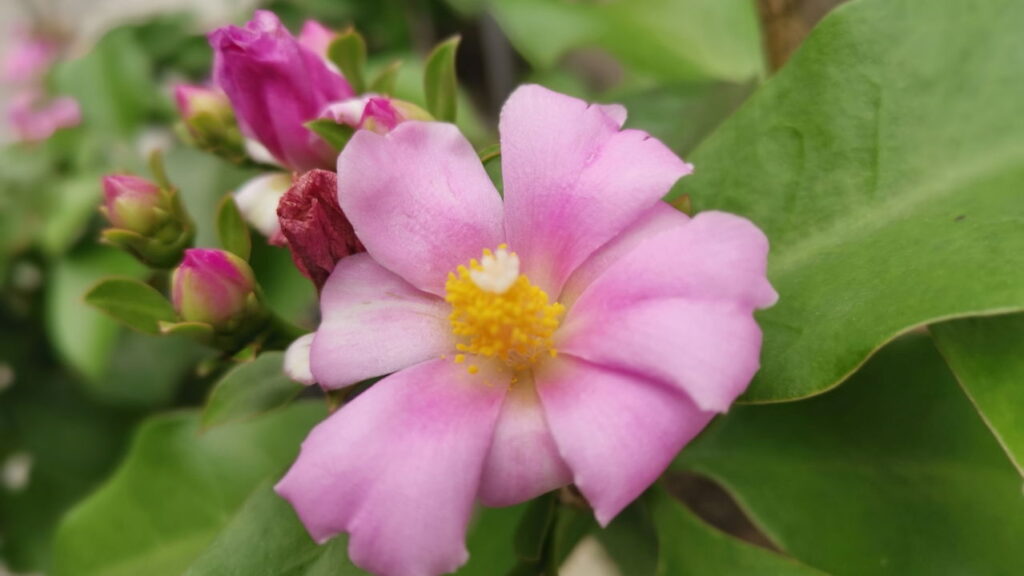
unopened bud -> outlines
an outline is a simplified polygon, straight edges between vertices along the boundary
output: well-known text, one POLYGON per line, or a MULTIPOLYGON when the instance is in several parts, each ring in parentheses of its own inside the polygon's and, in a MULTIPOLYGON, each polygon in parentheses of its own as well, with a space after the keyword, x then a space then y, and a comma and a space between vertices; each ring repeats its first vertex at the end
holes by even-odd
POLYGON ((189 137, 196 146, 235 162, 242 160, 246 156, 243 139, 232 108, 226 94, 216 89, 192 85, 177 85, 175 89, 175 98, 180 115, 189 137))
POLYGON ((323 170, 312 170, 301 176, 281 199, 277 212, 281 228, 281 232, 286 239, 296 265, 303 274, 312 280, 319 290, 323 286, 338 260, 352 254, 365 250, 341 209, 337 197, 337 176, 334 172, 323 170))
POLYGON ((104 241, 128 251, 144 262, 154 267, 169 268, 179 262, 183 252, 191 242, 194 232, 193 225, 181 205, 176 190, 163 188, 154 182, 136 176, 124 174, 114 174, 103 177, 104 203, 100 209, 112 226, 102 233, 104 241))
POLYGON ((114 174, 103 177, 104 201, 104 212, 108 220, 114 227, 128 230, 143 235, 148 235, 157 228, 168 215, 168 211, 165 206, 166 202, 158 185, 140 177, 124 174, 114 174))
POLYGON ((213 249, 188 249, 182 262, 174 272, 172 280, 172 301, 175 309, 183 321, 209 324, 218 332, 232 332, 244 324, 251 316, 260 314, 261 308, 256 295, 256 283, 253 271, 244 260, 226 251, 213 249))

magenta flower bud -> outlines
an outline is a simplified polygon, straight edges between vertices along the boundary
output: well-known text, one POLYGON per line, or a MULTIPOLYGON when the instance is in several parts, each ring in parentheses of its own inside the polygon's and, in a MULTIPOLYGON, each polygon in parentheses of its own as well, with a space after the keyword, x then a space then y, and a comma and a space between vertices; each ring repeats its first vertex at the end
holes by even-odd
POLYGON ((244 132, 264 145, 276 159, 289 168, 298 171, 320 168, 333 169, 337 153, 323 140, 304 126, 307 121, 314 120, 327 104, 353 97, 352 88, 341 74, 332 70, 321 56, 299 42, 270 11, 257 11, 252 20, 243 27, 230 26, 218 29, 208 36, 215 53, 214 79, 228 96, 244 132))
POLYGON ((113 227, 128 230, 144 236, 148 235, 157 229, 166 219, 168 215, 166 198, 158 185, 140 177, 124 174, 115 174, 103 176, 104 200, 103 212, 113 227))
POLYGON ((328 49, 331 43, 339 34, 314 20, 307 20, 304 24, 302 29, 298 37, 298 42, 318 55, 326 60, 328 49))
POLYGON ((312 170, 300 177, 282 197, 277 209, 281 232, 287 241, 294 261, 299 270, 315 284, 318 290, 324 285, 339 260, 349 255, 366 250, 356 236, 353 228, 339 206, 337 176, 334 172, 323 170, 312 170))
POLYGON ((230 331, 239 325, 243 318, 256 307, 255 289, 256 283, 252 269, 244 260, 226 251, 213 249, 187 249, 181 264, 174 272, 172 280, 172 303, 183 321, 209 324, 219 331, 230 331))

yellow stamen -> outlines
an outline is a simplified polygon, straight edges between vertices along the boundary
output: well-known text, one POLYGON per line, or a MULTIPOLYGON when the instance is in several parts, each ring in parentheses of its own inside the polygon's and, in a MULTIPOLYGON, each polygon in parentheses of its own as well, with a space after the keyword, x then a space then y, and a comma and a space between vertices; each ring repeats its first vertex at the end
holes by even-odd
MULTIPOLYGON (((446 284, 446 301, 453 306, 449 319, 454 334, 458 337, 456 363, 464 363, 467 354, 499 360, 514 370, 525 369, 544 356, 554 357, 557 353, 553 345, 553 336, 565 311, 563 304, 549 302, 549 295, 518 272, 519 264, 518 257, 503 245, 495 252, 485 249, 480 263, 475 259, 450 274, 446 284)), ((471 364, 467 369, 472 374, 478 373, 480 367, 471 364)))

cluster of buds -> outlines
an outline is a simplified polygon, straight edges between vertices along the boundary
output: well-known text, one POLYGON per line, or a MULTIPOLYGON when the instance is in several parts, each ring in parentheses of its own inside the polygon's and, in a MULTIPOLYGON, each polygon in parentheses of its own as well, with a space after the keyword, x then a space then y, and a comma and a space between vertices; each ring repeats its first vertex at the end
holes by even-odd
POLYGON ((124 174, 115 174, 103 177, 104 205, 100 208, 112 227, 102 231, 102 241, 126 250, 151 267, 165 269, 173 267, 181 260, 184 250, 190 246, 194 236, 194 225, 182 206, 177 190, 165 183, 158 184, 136 176, 124 174))

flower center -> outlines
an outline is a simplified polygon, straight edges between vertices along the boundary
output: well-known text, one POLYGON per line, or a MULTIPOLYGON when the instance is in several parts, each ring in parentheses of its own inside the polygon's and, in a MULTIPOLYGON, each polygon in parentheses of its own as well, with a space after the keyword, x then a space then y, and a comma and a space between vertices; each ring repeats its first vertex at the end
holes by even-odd
MULTIPOLYGON (((558 354, 553 345, 553 335, 565 310, 563 304, 549 302, 548 294, 530 282, 526 275, 520 274, 518 256, 502 244, 494 252, 485 248, 481 260, 472 259, 467 266, 461 266, 449 275, 446 285, 446 301, 453 306, 449 319, 454 334, 459 337, 455 362, 460 363, 466 362, 466 354, 498 359, 514 370, 526 369, 545 355, 552 357, 558 354)), ((480 368, 471 363, 467 368, 470 373, 476 373, 480 368)))

